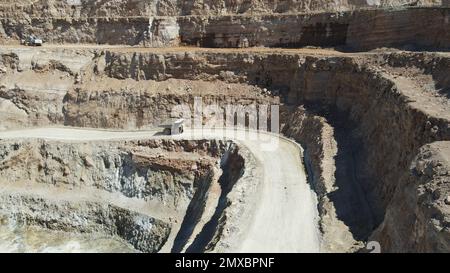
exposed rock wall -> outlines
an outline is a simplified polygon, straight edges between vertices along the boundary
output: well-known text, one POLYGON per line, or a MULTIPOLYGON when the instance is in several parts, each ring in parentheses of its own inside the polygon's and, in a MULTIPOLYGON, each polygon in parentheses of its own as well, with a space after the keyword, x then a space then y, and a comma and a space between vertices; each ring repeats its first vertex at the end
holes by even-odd
POLYGON ((69 18, 51 17, 22 19, 11 17, 1 19, 0 33, 5 43, 26 38, 32 33, 51 43, 81 43, 138 45, 153 47, 187 45, 207 47, 241 47, 254 46, 277 47, 298 47, 307 46, 338 47, 348 50, 362 51, 382 47, 386 47, 448 50, 450 39, 448 32, 450 13, 448 8, 410 8, 397 10, 362 10, 336 13, 288 14, 231 15, 215 16, 143 17, 129 17, 69 18))
MULTIPOLYGON (((365 147, 375 145, 367 150, 377 150, 377 152, 367 156, 376 156, 377 158, 367 160, 373 164, 371 168, 379 174, 384 173, 392 166, 401 166, 406 167, 412 159, 414 153, 407 152, 412 148, 417 149, 425 143, 431 142, 437 138, 448 138, 447 121, 438 117, 427 116, 424 112, 418 111, 408 102, 408 97, 401 93, 396 95, 399 90, 395 83, 385 78, 380 74, 363 67, 359 67, 350 60, 345 58, 330 61, 307 59, 304 84, 305 88, 299 89, 299 100, 304 102, 317 103, 336 106, 338 110, 348 114, 348 116, 360 129, 353 131, 366 140, 365 147), (439 132, 435 133, 426 129, 427 122, 439 127, 439 132), (400 164, 389 164, 380 158, 390 158, 400 164), (391 155, 384 155, 379 147, 390 147, 385 151, 391 155), (392 124, 388 134, 380 134, 386 131, 386 124, 392 124), (399 136, 407 137, 402 141, 398 141, 399 136), (324 82, 328 82, 328 86, 323 86, 324 82), (333 68, 340 67, 339 72, 333 68), (405 107, 401 111, 396 108, 405 107), (400 119, 389 122, 390 119, 400 119), (357 97, 358 104, 354 104, 357 97), (351 77, 351 81, 345 79, 351 77), (400 149, 406 149, 403 153, 400 149), (407 130, 412 130, 409 134, 407 130), (373 92, 376 90, 381 93, 373 92)), ((388 197, 389 190, 378 196, 388 197)), ((397 181, 398 179, 392 178, 385 181, 397 181)))
MULTIPOLYGON (((248 208, 242 206, 241 196, 258 181, 248 181, 249 173, 244 176, 245 180, 240 182, 236 193, 233 186, 241 179, 245 165, 250 170, 256 166, 252 155, 248 152, 241 153, 238 145, 228 142, 211 140, 185 141, 161 140, 72 143, 38 140, 3 140, 0 145, 0 171, 5 179, 0 179, 2 190, 0 209, 0 220, 14 226, 37 226, 52 230, 77 233, 101 234, 111 236, 119 236, 139 250, 146 252, 158 252, 163 248, 179 252, 193 244, 200 250, 223 241, 223 222, 216 222, 231 205, 240 209, 240 214, 228 217, 242 218, 242 213, 248 213, 248 208), (218 203, 217 208, 207 208, 207 202, 218 203), (220 194, 220 200, 207 200, 220 194), (199 231, 207 234, 198 238, 196 236, 199 231), (219 183, 221 189, 217 194, 217 186, 212 186, 219 183), (208 210, 213 210, 212 215, 207 214, 208 210)), ((234 221, 226 225, 235 225, 234 221)))
MULTIPOLYGON (((385 7, 401 6, 412 2, 408 0, 340 0, 336 1, 328 0, 320 0, 316 1, 306 0, 280 0, 276 1, 264 0, 197 0, 187 1, 165 0, 117 0, 109 1, 87 0, 40 0, 36 1, 26 0, 17 1, 5 0, 0 5, 0 13, 4 16, 19 15, 23 15, 31 17, 116 17, 139 16, 166 16, 189 15, 213 15, 249 13, 253 14, 270 13, 302 12, 321 11, 336 11, 357 8, 387 6, 385 7)), ((418 0, 417 5, 439 5, 441 0, 418 0)))
POLYGON ((216 81, 223 81, 231 83, 244 83, 274 90, 287 97, 291 89, 295 88, 299 81, 296 77, 300 66, 304 61, 304 56, 293 54, 269 53, 270 54, 246 52, 242 53, 177 52, 164 54, 152 53, 129 53, 106 51, 105 56, 99 59, 98 63, 101 71, 109 77, 118 79, 153 80, 160 81, 170 79, 178 79, 216 81))
POLYGON ((251 192, 255 193, 261 189, 261 183, 259 183, 263 178, 255 157, 246 147, 238 146, 232 146, 225 155, 221 163, 222 167, 226 171, 221 182, 222 193, 219 200, 219 204, 216 209, 215 213, 211 220, 199 234, 209 239, 205 241, 200 235, 187 251, 189 252, 197 252, 201 251, 218 253, 231 252, 236 252, 233 248, 237 243, 242 242, 246 235, 240 223, 253 216, 256 207, 255 203, 247 193, 251 192))
POLYGON ((188 44, 199 45, 205 47, 226 47, 237 48, 244 39, 248 40, 248 46, 284 47, 317 46, 344 46, 346 42, 347 29, 351 21, 351 17, 350 13, 337 14, 333 13, 321 13, 310 15, 266 15, 244 16, 196 17, 192 17, 180 18, 180 24, 181 28, 180 35, 181 41, 188 44))
POLYGON ((2 19, 2 25, 3 31, 7 36, 18 40, 23 39, 27 39, 29 35, 33 34, 40 37, 45 41, 49 43, 86 43, 117 44, 136 45, 144 43, 146 32, 152 26, 149 22, 149 18, 119 18, 79 19, 51 18, 33 18, 28 20, 18 21, 14 19, 2 19))
POLYGON ((205 104, 213 103, 223 107, 230 105, 279 104, 279 99, 273 97, 283 90, 275 90, 270 94, 263 87, 268 79, 266 73, 274 76, 270 83, 275 86, 282 83, 287 67, 279 68, 271 64, 278 64, 285 59, 281 55, 268 58, 248 55, 246 69, 255 70, 255 74, 251 73, 252 82, 259 83, 262 87, 247 84, 246 75, 241 73, 242 61, 239 54, 233 55, 186 54, 182 53, 158 54, 151 53, 135 54, 107 52, 84 50, 61 50, 50 54, 50 50, 34 51, 26 49, 14 51, 6 50, 1 59, 4 73, 0 73, 0 102, 6 107, 2 112, 5 118, 0 121, 0 129, 22 128, 32 126, 43 126, 52 124, 109 128, 133 129, 155 126, 172 115, 176 107, 183 103, 192 111, 194 97, 201 97, 205 104), (258 72, 258 66, 267 66, 267 72, 258 72), (226 63, 227 59, 231 59, 233 63, 228 71, 226 63))
POLYGON ((448 252, 450 245, 450 181, 449 174, 450 166, 449 162, 450 148, 450 142, 436 142, 422 147, 419 153, 411 165, 410 172, 405 174, 398 182, 398 187, 387 212, 383 223, 373 235, 373 240, 379 240, 385 250, 391 252, 448 252))
POLYGON ((5 107, 0 110, 1 116, 5 118, 0 122, 0 129, 4 129, 21 128, 29 126, 43 126, 51 124, 63 124, 64 120, 63 111, 63 103, 66 93, 71 90, 83 68, 91 62, 94 57, 94 53, 87 51, 68 51, 62 50, 58 51, 44 50, 38 52, 34 52, 27 49, 23 50, 20 49, 11 51, 7 50, 0 55, 0 103, 5 107))
POLYGON ((2 143, 1 172, 12 181, 29 181, 53 185, 67 185, 73 187, 92 187, 112 192, 119 192, 128 197, 150 200, 154 199, 169 204, 176 209, 178 205, 182 206, 191 200, 196 189, 211 180, 211 173, 214 172, 215 161, 210 158, 189 160, 185 158, 161 158, 150 149, 160 146, 170 149, 179 149, 183 147, 191 151, 199 150, 204 153, 210 152, 220 156, 225 147, 223 143, 211 142, 199 142, 181 143, 162 141, 117 144, 111 143, 105 145, 95 144, 58 144, 41 141, 37 143, 23 141, 23 142, 2 143))
POLYGON ((402 10, 391 13, 374 10, 361 13, 355 13, 349 26, 347 32, 346 46, 350 50, 364 51, 376 48, 387 47, 402 48, 412 50, 449 50, 450 39, 450 35, 447 30, 450 26, 450 10, 446 9, 431 9, 424 12, 419 9, 411 9, 409 10, 402 10))
MULTIPOLYGON (((338 201, 333 197, 333 193, 339 190, 336 180, 335 174, 336 170, 336 162, 335 158, 338 153, 338 146, 336 142, 333 127, 329 125, 326 119, 307 110, 303 107, 299 107, 288 115, 283 128, 282 133, 286 136, 294 139, 304 147, 304 159, 308 174, 308 181, 318 195, 319 201, 318 207, 320 216, 319 224, 322 234, 322 240, 321 251, 326 252, 346 252, 354 250, 358 243, 345 222, 339 216, 334 202, 338 201)), ((344 196, 341 201, 345 198, 351 199, 351 196, 344 196)))
POLYGON ((346 50, 362 51, 382 47, 429 49, 448 49, 450 38, 446 30, 449 25, 450 12, 446 9, 407 9, 394 11, 378 10, 370 10, 340 13, 323 13, 303 15, 288 15, 234 16, 212 17, 205 18, 195 17, 180 18, 181 33, 181 42, 209 47, 238 47, 243 39, 248 40, 249 46, 286 47, 319 46, 324 47, 340 47, 346 50), (428 22, 424 26, 423 22, 428 22))
MULTIPOLYGON (((400 191, 402 187, 399 183, 404 175, 409 173, 409 165, 413 160, 422 145, 439 140, 450 140, 449 126, 450 120, 445 113, 446 105, 435 106, 442 112, 430 112, 421 107, 423 103, 418 92, 413 85, 404 86, 401 80, 397 80, 376 72, 345 59, 337 59, 326 61, 322 60, 309 62, 313 59, 307 59, 305 66, 304 87, 299 89, 299 100, 308 103, 333 106, 323 112, 329 118, 331 123, 337 130, 342 126, 345 140, 352 142, 349 154, 350 158, 345 165, 347 169, 354 165, 353 171, 347 175, 348 182, 355 179, 367 199, 373 219, 366 219, 366 227, 375 228, 385 217, 384 213, 387 209, 401 211, 401 208, 392 205, 396 191, 400 191), (335 65, 340 66, 339 73, 334 69, 335 65), (345 125, 341 123, 346 120, 345 125)), ((337 137, 338 149, 345 151, 349 146, 344 145, 346 141, 337 137)), ((412 251, 421 251, 426 243, 422 239, 412 251)), ((389 251, 398 242, 391 242, 384 250, 389 251)), ((433 63, 438 65, 443 61, 436 58, 433 63)), ((340 166, 336 163, 338 175, 340 166)), ((369 235, 370 228, 364 234, 369 235)), ((395 236, 390 239, 397 240, 395 236)))
MULTIPOLYGON (((99 79, 98 78, 88 84, 70 91, 65 98, 64 109, 65 125, 88 127, 129 129, 155 127, 170 118, 181 117, 186 118, 186 126, 192 126, 188 121, 194 119, 194 102, 196 98, 201 98, 202 105, 217 105, 224 113, 228 106, 234 105, 249 106, 259 104, 273 105, 278 104, 278 100, 270 96, 264 95, 262 89, 250 85, 221 82, 178 80, 172 79, 160 82, 152 81, 117 80, 109 78, 99 79), (102 81, 108 84, 102 86, 102 81)), ((215 117, 205 117, 204 123, 215 117)))
POLYGON ((31 226, 36 226, 52 230, 61 231, 72 233, 81 233, 100 234, 100 236, 117 236, 132 245, 139 251, 154 253, 159 251, 166 241, 170 233, 170 225, 154 218, 124 209, 115 206, 92 202, 56 202, 37 196, 29 196, 17 194, 8 195, 8 193, 3 192, 0 196, 0 214, 11 224, 16 224, 31 226))

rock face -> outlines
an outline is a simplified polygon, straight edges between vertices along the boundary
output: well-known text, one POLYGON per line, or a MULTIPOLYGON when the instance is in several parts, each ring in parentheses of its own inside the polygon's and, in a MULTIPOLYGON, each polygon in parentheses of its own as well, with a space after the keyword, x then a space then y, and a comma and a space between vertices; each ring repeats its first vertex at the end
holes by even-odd
MULTIPOLYGON (((436 108, 432 111, 422 108, 423 100, 428 96, 418 91, 420 86, 427 83, 413 82, 404 77, 409 73, 400 72, 402 76, 388 76, 390 68, 386 68, 385 72, 373 74, 363 67, 342 69, 348 65, 353 66, 344 59, 342 64, 336 59, 330 62, 325 61, 313 62, 306 66, 304 88, 300 89, 297 98, 307 104, 318 105, 326 108, 317 111, 325 116, 334 128, 339 152, 336 157, 336 169, 335 176, 338 189, 332 196, 339 217, 349 226, 356 238, 364 238, 381 222, 394 197, 394 193, 402 187, 397 183, 409 170, 409 165, 413 160, 422 145, 438 140, 449 140, 448 124, 449 119, 445 112, 448 106, 445 102, 434 101, 436 108), (355 195, 343 200, 353 200, 360 211, 368 211, 361 216, 360 221, 352 222, 358 218, 358 213, 346 214, 352 210, 346 209, 345 203, 339 208, 339 194, 345 194, 348 183, 357 187, 349 192, 355 195), (350 80, 339 81, 346 78, 343 74, 352 75, 350 80), (340 72, 333 71, 335 65, 340 66, 340 72), (372 95, 379 99, 371 99, 372 95), (311 68, 315 73, 308 72, 311 68), (330 83, 324 87, 324 82, 330 83), (361 92, 366 93, 361 98, 361 92), (361 194, 366 198, 360 199, 361 194), (364 225, 357 224, 365 221, 364 225)), ((434 81, 439 82, 438 67, 448 62, 438 58, 433 61, 429 60, 416 64, 419 69, 429 69, 427 73, 433 74, 434 81)), ((395 53, 388 61, 397 69, 402 62, 395 53)), ((436 96, 445 96, 445 94, 438 95, 437 90, 425 92, 436 92, 436 96)), ((401 211, 401 208, 393 206, 392 209, 401 211)), ((394 236, 392 240, 402 240, 394 236)), ((389 245, 384 251, 390 251, 389 245)))
POLYGON ((67 92, 72 89, 83 67, 89 64, 94 56, 91 52, 72 52, 62 50, 55 54, 49 51, 34 52, 26 49, 5 53, 0 55, 0 63, 3 68, 4 72, 0 74, 0 101, 5 107, 0 110, 2 114, 6 117, 0 126, 3 129, 8 129, 29 126, 36 126, 61 123, 64 123, 63 108, 63 101, 67 92))
POLYGON ((287 115, 288 115, 282 131, 283 134, 294 139, 301 144, 305 151, 305 156, 304 160, 308 171, 308 180, 318 195, 319 199, 319 213, 321 216, 319 223, 323 238, 322 243, 321 250, 327 252, 345 252, 350 251, 357 246, 357 242, 346 224, 339 215, 337 209, 337 203, 346 200, 351 200, 352 196, 349 194, 340 198, 333 198, 332 194, 337 191, 338 187, 335 176, 336 170, 336 158, 338 151, 338 144, 335 139, 335 135, 334 128, 328 123, 326 119, 302 107, 299 107, 287 115))
POLYGON ((151 18, 149 20, 148 30, 144 34, 144 38, 143 42, 142 42, 144 46, 155 47, 172 46, 176 46, 180 44, 179 37, 179 32, 180 30, 176 18, 163 18, 159 19, 151 18))
POLYGON ((407 48, 412 49, 447 49, 450 39, 445 30, 449 24, 449 11, 445 9, 407 9, 403 10, 368 10, 339 13, 326 13, 291 15, 230 16, 212 17, 213 18, 191 17, 179 18, 181 41, 190 44, 197 44, 207 47, 238 47, 239 43, 244 39, 248 40, 250 46, 285 47, 319 46, 324 47, 338 47, 351 51, 363 51, 383 47, 407 48), (421 24, 425 18, 429 24, 425 25, 421 24))
POLYGON ((388 251, 397 252, 409 251, 414 252, 447 252, 450 246, 450 208, 448 200, 450 193, 450 164, 449 160, 450 150, 450 142, 436 142, 422 147, 418 155, 412 163, 410 171, 399 180, 399 184, 386 215, 383 223, 373 235, 373 239, 378 240, 388 251))
MULTIPOLYGON (((34 226, 76 234, 85 233, 96 235, 118 236, 138 250, 146 252, 159 252, 163 247, 167 251, 176 246, 182 250, 191 243, 190 238, 197 235, 194 230, 202 227, 200 221, 206 209, 207 199, 222 198, 230 204, 237 202, 233 197, 227 197, 239 179, 246 161, 240 154, 239 149, 236 145, 220 141, 179 141, 163 140, 98 143, 94 142, 82 143, 64 143, 38 140, 37 141, 1 141, 0 166, 1 176, 9 178, 0 180, 3 189, 0 198, 0 219, 10 225, 34 226), (211 192, 214 184, 219 183, 219 178, 221 185, 228 190, 221 193, 211 192), (240 163, 235 166, 227 165, 230 158, 240 163), (221 177, 221 169, 228 177, 221 177), (221 160, 222 155, 227 157, 221 160)), ((214 242, 204 241, 212 246, 221 241, 222 236, 218 230, 214 242)), ((225 212, 226 206, 217 212, 218 217, 225 212)))
MULTIPOLYGON (((23 0, 21 1, 3 1, 0 7, 0 12, 9 15, 23 14, 30 17, 65 17, 69 16, 80 17, 116 17, 139 16, 169 16, 192 15, 212 15, 235 14, 252 13, 250 14, 324 11, 336 11, 368 7, 380 7, 384 6, 391 7, 407 5, 412 1, 405 0, 337 0, 339 1, 325 0, 312 1, 304 0, 281 0, 277 1, 263 0, 197 0, 187 1, 165 0, 120 0, 106 1, 84 0, 41 0, 35 1, 23 0)), ((441 0, 418 0, 417 5, 427 6, 440 4, 441 0)))
MULTIPOLYGON (((356 7, 387 6, 408 6, 409 1, 265 1, 258 0, 250 1, 170 1, 83 1, 78 5, 68 5, 66 1, 39 1, 30 5, 0 5, 0 37, 6 43, 25 39, 32 34, 36 35, 51 43, 85 43, 125 45, 138 45, 152 47, 160 47, 186 45, 209 47, 240 47, 244 44, 249 46, 284 47, 314 46, 337 47, 359 51, 383 47, 430 49, 448 49, 450 38, 447 30, 449 23, 449 10, 444 8, 404 8, 396 10, 352 10, 356 7), (323 11, 312 15, 299 12, 323 11), (420 23, 427 20, 426 25, 420 23)), ((419 1, 418 4, 429 5, 440 5, 441 1, 419 1)))
POLYGON ((2 192, 0 199, 1 204, 0 211, 2 218, 7 218, 10 224, 25 224, 28 226, 37 226, 70 233, 80 233, 103 234, 111 236, 117 236, 135 247, 134 248, 140 251, 153 253, 159 251, 167 239, 170 233, 170 225, 154 218, 110 205, 101 204, 93 202, 54 202, 34 196, 26 196, 15 194, 7 194, 2 192))
MULTIPOLYGON (((54 145, 43 142, 37 145, 33 143, 13 144, 2 146, 2 150, 7 154, 1 157, 4 161, 2 167, 3 175, 9 176, 12 181, 19 181, 30 180, 37 183, 70 185, 75 186, 90 186, 111 192, 120 192, 124 195, 131 198, 156 199, 176 206, 190 200, 195 192, 194 187, 209 179, 209 170, 211 162, 199 160, 190 162, 186 159, 180 160, 160 158, 154 156, 145 157, 146 151, 145 146, 156 147, 157 143, 140 144, 134 149, 132 143, 127 149, 126 146, 114 148, 114 145, 101 146, 85 145, 54 145), (190 172, 193 165, 198 167, 198 172, 190 172), (29 158, 29 163, 21 164, 24 158, 29 158), (13 147, 19 145, 19 149, 15 151, 13 147), (25 174, 22 170, 28 170, 25 174)), ((162 145, 172 145, 168 143, 162 145)))
MULTIPOLYGON (((205 104, 216 104, 224 109, 228 105, 279 104, 279 99, 273 96, 279 91, 270 94, 261 88, 246 83, 244 76, 238 76, 233 72, 221 71, 225 64, 222 56, 208 56, 208 54, 182 54, 174 53, 166 55, 154 54, 119 54, 111 52, 76 50, 62 50, 51 55, 49 51, 15 50, 13 52, 7 51, 1 56, 5 72, 0 77, 0 97, 5 117, 0 123, 1 129, 21 128, 29 126, 40 126, 52 124, 108 128, 132 129, 150 127, 158 125, 177 112, 176 107, 183 103, 188 109, 189 113, 193 113, 194 97, 201 97, 205 104), (189 70, 196 65, 196 71, 189 70)), ((233 57, 236 70, 241 66, 242 61, 237 55, 233 57)), ((256 81, 265 82, 263 74, 254 76, 256 81)), ((255 62, 272 62, 264 58, 255 62)), ((248 62, 253 62, 253 56, 249 56, 248 62)))
POLYGON ((212 83, 208 81, 198 81, 170 79, 162 82, 152 81, 136 81, 129 79, 124 81, 108 78, 96 78, 95 80, 73 89, 65 96, 64 109, 65 125, 87 127, 128 129, 143 128, 150 128, 160 124, 171 117, 180 115, 187 120, 186 125, 190 126, 189 120, 193 119, 195 98, 200 98, 205 105, 215 104, 225 112, 227 105, 254 105, 258 103, 270 105, 279 103, 273 98, 263 94, 263 89, 243 84, 228 83, 220 81, 212 83), (176 111, 181 108, 185 109, 182 111, 176 111))

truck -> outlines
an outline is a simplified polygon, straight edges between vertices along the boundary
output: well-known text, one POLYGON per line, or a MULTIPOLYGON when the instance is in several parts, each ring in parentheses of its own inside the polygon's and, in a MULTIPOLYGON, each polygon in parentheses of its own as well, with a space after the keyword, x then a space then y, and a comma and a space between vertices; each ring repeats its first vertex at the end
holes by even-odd
POLYGON ((24 45, 31 46, 42 46, 43 44, 43 40, 33 35, 31 35, 26 39, 25 39, 20 42, 24 45))
POLYGON ((163 133, 166 135, 178 135, 183 133, 184 131, 184 124, 185 120, 183 119, 170 119, 166 121, 159 126, 161 128, 163 128, 163 133))

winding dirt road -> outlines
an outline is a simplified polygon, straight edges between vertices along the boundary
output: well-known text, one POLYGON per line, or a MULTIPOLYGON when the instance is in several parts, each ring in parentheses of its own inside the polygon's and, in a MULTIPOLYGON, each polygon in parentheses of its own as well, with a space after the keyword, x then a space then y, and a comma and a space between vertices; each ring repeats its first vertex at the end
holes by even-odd
POLYGON ((236 243, 229 251, 240 252, 320 252, 320 238, 317 223, 318 217, 316 196, 307 183, 306 175, 301 159, 302 151, 300 146, 294 142, 274 134, 251 132, 243 130, 224 129, 208 130, 187 130, 185 134, 177 136, 160 136, 157 131, 111 131, 91 129, 66 128, 43 128, 0 132, 0 139, 11 139, 36 138, 52 140, 69 141, 86 141, 164 138, 183 139, 230 139, 246 146, 255 157, 264 176, 259 194, 256 198, 251 199, 256 201, 253 219, 243 219, 243 223, 235 223, 245 230, 246 235, 244 240, 236 243))

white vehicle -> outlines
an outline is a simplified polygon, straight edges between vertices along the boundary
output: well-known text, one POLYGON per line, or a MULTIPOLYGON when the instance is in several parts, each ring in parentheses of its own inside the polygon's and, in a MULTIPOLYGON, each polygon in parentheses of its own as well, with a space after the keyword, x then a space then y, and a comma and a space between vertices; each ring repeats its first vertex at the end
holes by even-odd
POLYGON ((43 40, 34 36, 35 35, 30 35, 27 40, 22 40, 22 44, 30 46, 42 46, 43 44, 43 40))
POLYGON ((175 135, 182 134, 184 131, 184 124, 185 120, 183 119, 173 119, 169 120, 160 125, 159 127, 164 128, 164 129, 163 133, 167 135, 175 135))

